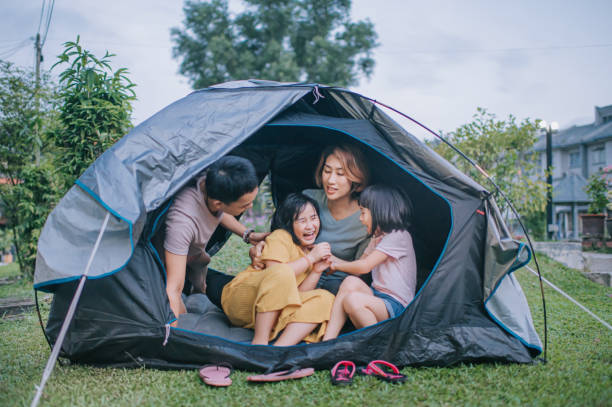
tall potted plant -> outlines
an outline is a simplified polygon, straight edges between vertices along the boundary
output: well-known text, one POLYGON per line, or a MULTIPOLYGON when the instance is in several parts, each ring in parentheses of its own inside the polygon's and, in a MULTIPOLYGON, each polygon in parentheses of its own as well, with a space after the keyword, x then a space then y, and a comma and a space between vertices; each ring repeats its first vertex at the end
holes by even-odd
POLYGON ((588 214, 581 215, 583 226, 583 235, 591 237, 604 237, 604 224, 606 217, 606 212, 609 201, 608 192, 610 188, 610 182, 608 179, 608 174, 612 170, 612 166, 609 166, 595 173, 590 176, 585 190, 591 201, 588 208, 588 214))

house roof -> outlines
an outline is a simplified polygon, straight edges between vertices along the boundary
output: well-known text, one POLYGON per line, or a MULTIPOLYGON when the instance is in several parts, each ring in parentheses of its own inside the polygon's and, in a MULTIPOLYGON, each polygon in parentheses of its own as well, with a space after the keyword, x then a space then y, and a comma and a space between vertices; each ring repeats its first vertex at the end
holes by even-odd
MULTIPOLYGON (((593 124, 578 126, 573 126, 567 129, 562 130, 552 136, 552 141, 553 149, 565 148, 582 144, 590 144, 605 139, 612 138, 612 121, 601 125, 593 124)), ((533 147, 537 151, 544 151, 546 147, 545 135, 543 133, 533 147)))
POLYGON ((596 124, 601 124, 605 122, 609 121, 612 116, 612 105, 608 105, 608 106, 599 107, 595 107, 596 120, 596 124))
POLYGON ((553 185, 553 203, 557 204, 568 203, 587 203, 591 201, 584 190, 587 184, 587 180, 579 174, 572 173, 564 175, 566 176, 553 185))

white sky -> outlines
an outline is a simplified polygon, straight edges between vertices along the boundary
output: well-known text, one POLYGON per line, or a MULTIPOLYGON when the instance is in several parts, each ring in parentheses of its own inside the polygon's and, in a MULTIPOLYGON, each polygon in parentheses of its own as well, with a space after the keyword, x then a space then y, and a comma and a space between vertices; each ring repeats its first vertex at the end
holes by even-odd
MULTIPOLYGON (((446 1, 372 0, 353 0, 353 19, 370 18, 378 32, 380 46, 375 50, 376 68, 371 80, 364 79, 353 90, 397 108, 435 130, 450 131, 469 121, 479 105, 502 118, 512 113, 520 119, 527 117, 558 121, 562 127, 593 122, 594 106, 612 105, 612 1, 606 0, 530 0, 499 1, 483 0, 446 1)), ((126 1, 56 0, 44 50, 43 68, 51 68, 65 41, 73 41, 79 33, 82 44, 100 57, 107 50, 117 55, 112 61, 113 68, 128 67, 138 98, 134 105, 133 122, 137 124, 191 91, 186 79, 178 74, 178 62, 171 57, 170 28, 180 26, 183 19, 182 2, 178 0, 130 0, 126 1)), ((39 24, 42 0, 0 0, 0 57, 23 66, 34 66, 33 38, 39 24)), ((240 10, 240 0, 231 0, 232 9, 240 10)), ((418 137, 424 134, 409 127, 418 137)))

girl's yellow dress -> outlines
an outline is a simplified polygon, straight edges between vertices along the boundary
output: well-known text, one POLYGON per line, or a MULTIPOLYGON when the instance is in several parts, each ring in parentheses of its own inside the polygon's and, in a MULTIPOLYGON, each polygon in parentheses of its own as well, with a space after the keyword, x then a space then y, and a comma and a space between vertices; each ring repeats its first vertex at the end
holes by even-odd
MULTIPOLYGON (((247 328, 254 328, 255 312, 265 312, 281 310, 278 320, 270 335, 270 340, 274 339, 288 324, 293 322, 316 323, 321 325, 303 340, 307 342, 317 342, 321 340, 325 332, 335 296, 326 290, 318 289, 306 291, 298 291, 298 287, 310 272, 310 268, 296 277, 295 273, 291 267, 286 264, 277 264, 260 271, 250 266, 239 274, 223 288, 221 301, 222 307, 232 324, 247 328)), ((266 239, 266 244, 262 254, 262 261, 273 260, 282 263, 289 263, 305 255, 302 249, 294 243, 290 234, 286 230, 278 229, 271 233, 266 239)))

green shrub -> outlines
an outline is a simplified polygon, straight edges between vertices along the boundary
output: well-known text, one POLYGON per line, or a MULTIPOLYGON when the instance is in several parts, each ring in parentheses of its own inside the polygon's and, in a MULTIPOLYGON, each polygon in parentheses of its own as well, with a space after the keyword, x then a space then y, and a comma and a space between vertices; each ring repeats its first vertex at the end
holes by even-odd
POLYGON ((36 258, 38 237, 48 215, 54 207, 57 200, 57 181, 51 169, 48 165, 39 166, 31 165, 23 168, 20 173, 21 177, 20 182, 15 185, 2 185, 2 199, 4 204, 14 210, 7 212, 6 216, 13 231, 18 263, 23 276, 29 279, 33 278, 36 258))

